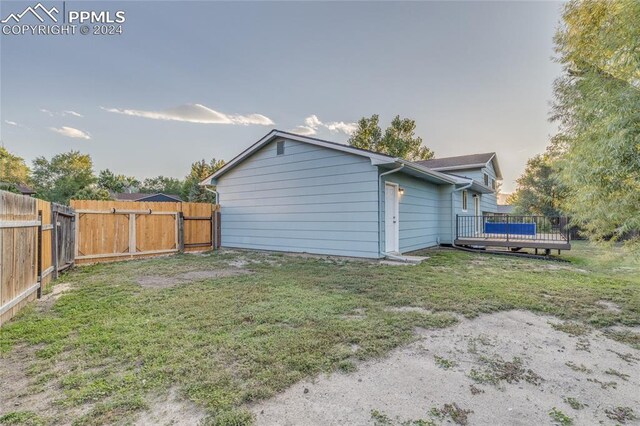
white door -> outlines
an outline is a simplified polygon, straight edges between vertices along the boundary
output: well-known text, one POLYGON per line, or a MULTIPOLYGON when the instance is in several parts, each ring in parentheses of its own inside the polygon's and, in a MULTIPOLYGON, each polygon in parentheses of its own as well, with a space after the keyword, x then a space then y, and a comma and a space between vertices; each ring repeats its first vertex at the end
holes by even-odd
POLYGON ((475 225, 475 231, 476 235, 477 235, 483 232, 482 225, 482 218, 480 215, 480 196, 478 195, 473 196, 474 201, 474 205, 475 225))
POLYGON ((398 185, 391 183, 385 183, 385 252, 390 253, 395 253, 399 252, 399 208, 398 185))

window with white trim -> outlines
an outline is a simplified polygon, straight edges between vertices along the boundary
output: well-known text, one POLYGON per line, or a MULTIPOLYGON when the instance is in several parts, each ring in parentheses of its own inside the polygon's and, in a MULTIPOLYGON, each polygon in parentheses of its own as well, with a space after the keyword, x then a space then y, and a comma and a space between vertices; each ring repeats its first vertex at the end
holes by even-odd
POLYGON ((463 190, 462 193, 462 210, 466 212, 468 208, 468 192, 467 190, 463 190))
POLYGON ((487 187, 489 187, 489 175, 486 173, 484 173, 484 185, 487 187))

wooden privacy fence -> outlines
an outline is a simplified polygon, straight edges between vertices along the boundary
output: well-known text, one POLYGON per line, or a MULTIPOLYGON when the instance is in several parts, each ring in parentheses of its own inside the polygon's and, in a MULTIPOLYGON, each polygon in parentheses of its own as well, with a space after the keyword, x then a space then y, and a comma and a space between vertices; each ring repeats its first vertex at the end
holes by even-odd
POLYGON ((75 218, 73 212, 70 208, 52 203, 3 191, 0 191, 0 326, 11 318, 28 302, 38 297, 42 289, 63 270, 73 265, 73 256, 68 256, 69 247, 74 247, 74 232, 75 218), (68 218, 61 220, 61 214, 68 218))
POLYGON ((129 258, 154 256, 184 251, 201 251, 220 247, 220 215, 218 206, 206 203, 97 201, 89 200, 72 200, 71 205, 75 211, 77 224, 76 233, 75 259, 77 263, 91 263, 121 260, 129 258))

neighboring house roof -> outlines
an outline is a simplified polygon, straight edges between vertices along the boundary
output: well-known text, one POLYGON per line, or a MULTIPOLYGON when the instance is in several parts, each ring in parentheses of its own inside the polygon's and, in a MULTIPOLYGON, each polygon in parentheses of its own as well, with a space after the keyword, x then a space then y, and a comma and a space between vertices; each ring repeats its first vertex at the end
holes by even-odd
POLYGON ((24 184, 17 184, 16 186, 19 192, 24 195, 32 195, 36 193, 36 191, 24 184))
POLYGON ((295 134, 274 129, 266 135, 230 161, 213 174, 202 181, 200 185, 208 185, 228 172, 254 153, 269 143, 277 139, 287 139, 310 144, 369 158, 372 165, 389 167, 390 168, 403 166, 403 172, 407 173, 441 183, 445 183, 454 184, 461 183, 465 184, 470 182, 469 178, 464 180, 435 171, 418 163, 363 149, 357 148, 347 145, 295 134))
POLYGON ((153 194, 147 193, 114 193, 114 198, 119 201, 143 201, 149 198, 152 198, 158 196, 163 196, 173 200, 177 202, 181 202, 183 200, 179 196, 171 194, 157 193, 153 194))
POLYGON ((490 153, 486 153, 449 157, 418 161, 417 163, 437 171, 460 170, 474 168, 485 167, 491 160, 498 179, 502 179, 501 173, 495 152, 490 153))
POLYGON ((497 213, 506 214, 514 213, 513 212, 514 210, 514 206, 510 205, 497 205, 497 213))

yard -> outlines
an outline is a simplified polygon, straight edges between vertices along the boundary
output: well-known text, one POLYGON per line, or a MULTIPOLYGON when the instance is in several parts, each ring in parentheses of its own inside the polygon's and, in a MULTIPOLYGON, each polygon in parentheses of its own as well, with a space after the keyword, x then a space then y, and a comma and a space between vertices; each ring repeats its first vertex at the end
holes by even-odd
MULTIPOLYGON (((474 368, 467 368, 461 353, 475 354, 485 346, 507 350, 500 338, 509 339, 500 326, 507 320, 517 335, 526 324, 548 333, 540 336, 540 353, 554 351, 589 356, 589 344, 603 367, 605 353, 612 355, 607 380, 586 374, 593 367, 581 358, 563 359, 563 368, 597 390, 538 408, 549 423, 570 424, 587 398, 594 413, 612 424, 636 421, 638 413, 638 364, 640 354, 640 261, 619 249, 601 250, 578 242, 565 257, 570 263, 508 258, 441 249, 421 252, 431 258, 417 266, 391 266, 368 261, 227 250, 205 255, 184 255, 81 267, 61 277, 50 293, 0 330, 0 424, 195 423, 237 425, 274 422, 283 405, 306 404, 298 399, 314 397, 313 383, 331 397, 331 382, 349 389, 360 381, 372 381, 371 392, 375 392, 375 374, 386 375, 382 367, 401 368, 404 351, 427 356, 446 388, 448 374, 455 375, 470 398, 491 395, 512 394, 504 388, 512 385, 535 401, 535 386, 556 379, 535 357, 477 357, 474 368), (488 337, 470 341, 469 334, 486 332, 488 337), (450 343, 456 338, 466 346, 464 352, 450 343), (593 406, 601 401, 617 400, 612 406, 593 406)), ((415 404, 422 417, 400 418, 393 410, 399 404, 383 403, 366 408, 367 423, 376 424, 438 424, 448 419, 459 424, 473 424, 483 417, 452 397, 446 404, 423 400, 415 404)), ((394 373, 401 394, 404 379, 409 387, 412 377, 401 378, 402 370, 394 373)), ((419 385, 433 393, 436 382, 419 385)), ((394 388, 387 389, 390 402, 394 397, 394 388)))

